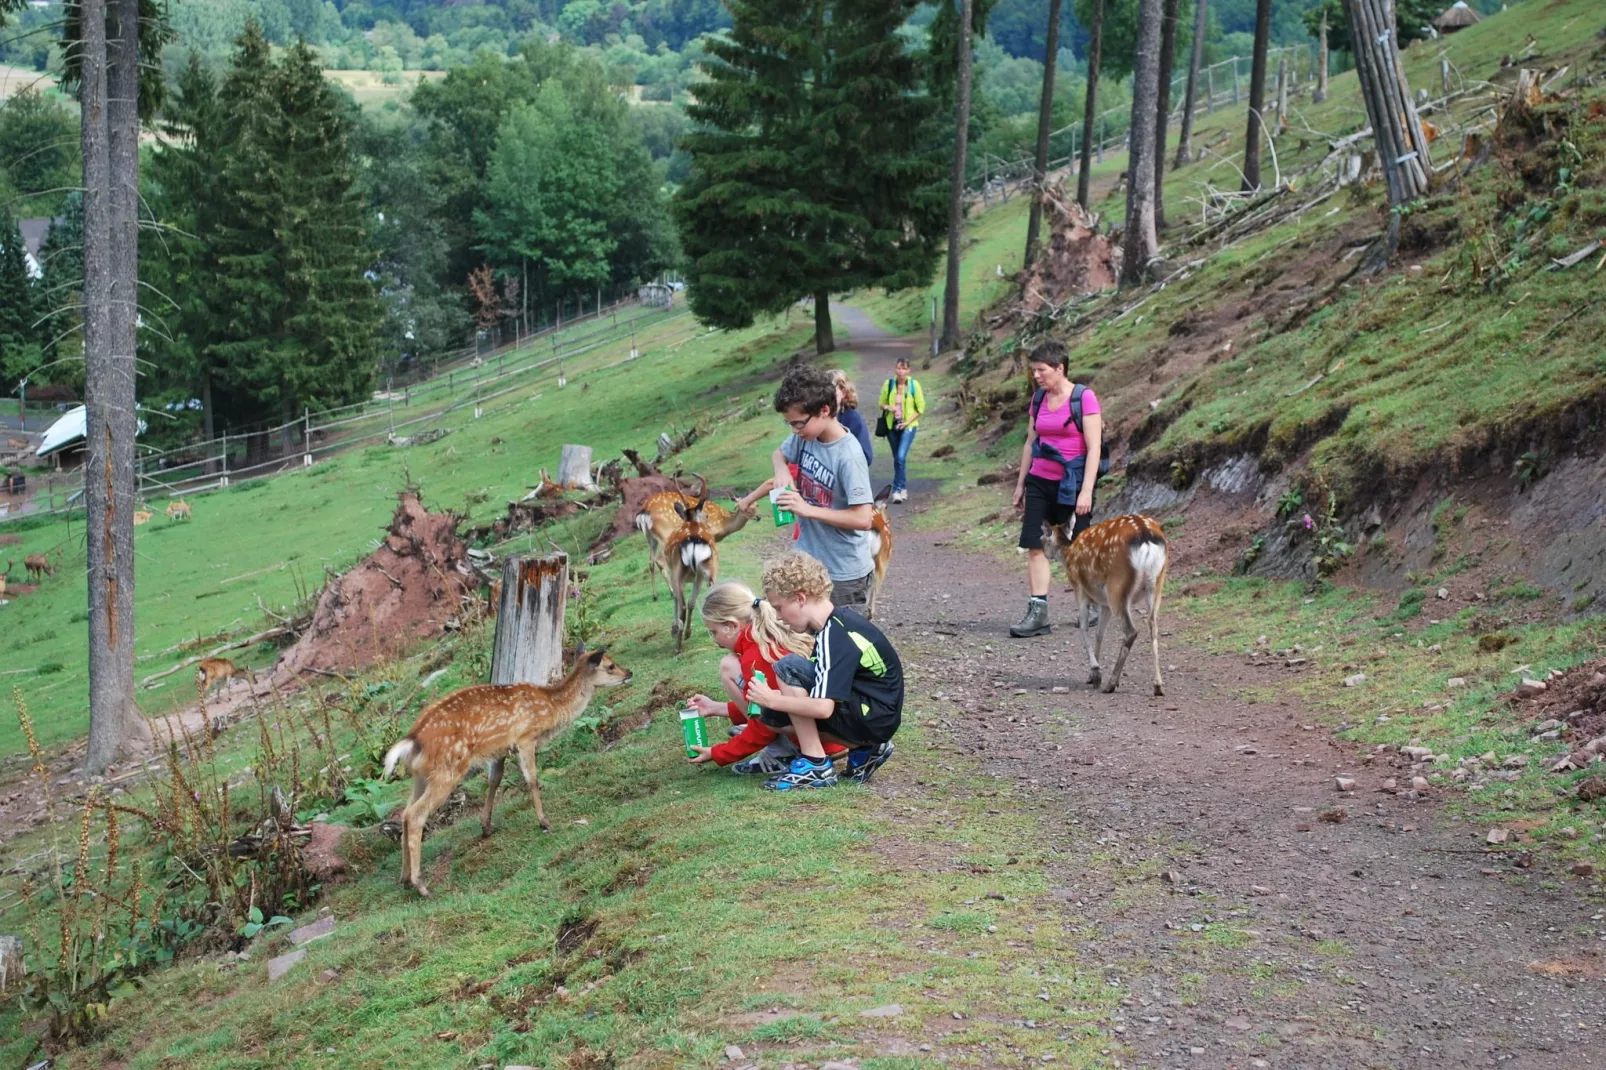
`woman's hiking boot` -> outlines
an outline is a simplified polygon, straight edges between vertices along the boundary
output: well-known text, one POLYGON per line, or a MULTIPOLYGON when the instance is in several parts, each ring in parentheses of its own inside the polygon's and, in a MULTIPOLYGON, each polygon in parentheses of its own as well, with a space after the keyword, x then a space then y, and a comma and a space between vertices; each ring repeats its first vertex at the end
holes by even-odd
POLYGON ((1031 598, 1024 616, 1021 621, 1009 629, 1009 633, 1012 637, 1023 638, 1048 634, 1052 627, 1048 620, 1046 599, 1031 598))

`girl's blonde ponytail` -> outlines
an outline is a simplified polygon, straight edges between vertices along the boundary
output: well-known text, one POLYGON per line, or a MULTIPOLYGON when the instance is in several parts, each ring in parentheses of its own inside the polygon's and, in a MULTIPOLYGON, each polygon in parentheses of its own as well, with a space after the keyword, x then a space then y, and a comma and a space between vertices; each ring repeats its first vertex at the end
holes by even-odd
POLYGON ((793 631, 780 619, 771 603, 755 597, 751 589, 738 581, 725 581, 711 588, 704 600, 701 611, 704 621, 711 623, 730 622, 751 627, 752 635, 766 660, 772 663, 789 652, 809 657, 813 646, 813 638, 793 631))

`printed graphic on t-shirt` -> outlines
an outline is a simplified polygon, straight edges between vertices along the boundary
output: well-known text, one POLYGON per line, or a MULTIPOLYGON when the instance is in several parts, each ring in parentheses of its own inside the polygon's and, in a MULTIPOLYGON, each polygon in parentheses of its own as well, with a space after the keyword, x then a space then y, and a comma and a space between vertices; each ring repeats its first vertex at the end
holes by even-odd
POLYGON ((816 454, 804 447, 798 465, 797 490, 804 500, 811 505, 827 508, 833 508, 837 472, 816 454))

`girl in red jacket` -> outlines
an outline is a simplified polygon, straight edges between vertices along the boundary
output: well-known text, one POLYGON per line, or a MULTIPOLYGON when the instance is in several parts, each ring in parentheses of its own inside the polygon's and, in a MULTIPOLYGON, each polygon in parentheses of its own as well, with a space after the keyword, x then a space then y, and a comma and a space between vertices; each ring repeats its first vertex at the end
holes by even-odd
MULTIPOLYGON (((790 652, 808 657, 812 649, 812 638, 790 630, 769 604, 740 582, 728 581, 711 588, 702 606, 703 620, 715 642, 730 653, 720 660, 720 676, 730 700, 722 703, 698 693, 689 702, 702 716, 726 718, 743 729, 737 736, 712 747, 697 747, 698 755, 689 760, 694 764, 712 761, 720 766, 735 765, 734 772, 747 774, 784 772, 794 748, 784 755, 765 751, 785 733, 747 715, 746 688, 756 671, 762 671, 772 687, 777 680, 772 663, 790 652)), ((828 747, 827 756, 836 756, 828 747)))

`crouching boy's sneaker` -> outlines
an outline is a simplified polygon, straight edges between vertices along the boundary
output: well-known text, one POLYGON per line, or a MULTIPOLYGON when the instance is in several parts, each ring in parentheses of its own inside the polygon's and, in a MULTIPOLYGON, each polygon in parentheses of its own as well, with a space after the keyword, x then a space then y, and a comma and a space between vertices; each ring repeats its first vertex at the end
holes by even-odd
POLYGON ((846 776, 861 784, 868 782, 872 776, 891 756, 895 749, 894 744, 889 740, 874 747, 860 748, 850 751, 847 760, 846 776))
POLYGON ((790 757, 796 754, 795 746, 787 755, 772 753, 773 745, 759 752, 751 757, 735 763, 731 767, 732 773, 740 775, 753 775, 762 774, 767 776, 776 775, 787 772, 790 766, 790 757))
POLYGON ((817 761, 804 755, 793 760, 788 771, 770 778, 762 785, 766 790, 784 791, 831 787, 837 785, 838 778, 831 760, 823 758, 817 761))

